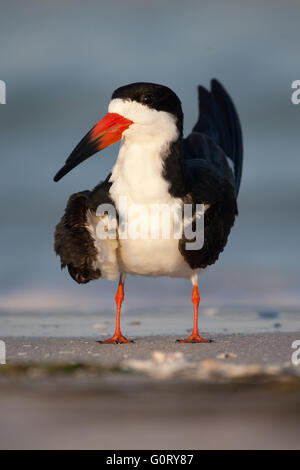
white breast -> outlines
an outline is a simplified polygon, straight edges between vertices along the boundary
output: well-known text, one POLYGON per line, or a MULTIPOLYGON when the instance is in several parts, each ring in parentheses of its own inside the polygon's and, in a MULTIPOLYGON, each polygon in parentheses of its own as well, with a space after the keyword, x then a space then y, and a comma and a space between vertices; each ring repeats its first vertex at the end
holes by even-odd
MULTIPOLYGON (((164 156, 167 152, 169 143, 164 134, 157 133, 152 136, 144 135, 141 139, 141 132, 137 132, 139 137, 135 138, 135 129, 129 129, 121 146, 117 161, 112 171, 110 194, 118 210, 120 197, 127 197, 128 224, 135 223, 135 215, 130 214, 131 205, 142 204, 146 213, 151 215, 151 208, 153 204, 166 204, 172 207, 182 204, 181 200, 172 198, 168 191, 169 183, 162 177, 164 156)), ((120 271, 127 273, 152 276, 191 277, 192 271, 178 250, 178 240, 171 236, 170 239, 165 239, 161 236, 157 239, 133 239, 129 236, 125 239, 120 239, 118 253, 120 271)), ((148 218, 149 228, 153 219, 148 218)), ((173 227, 171 223, 171 235, 173 227)))

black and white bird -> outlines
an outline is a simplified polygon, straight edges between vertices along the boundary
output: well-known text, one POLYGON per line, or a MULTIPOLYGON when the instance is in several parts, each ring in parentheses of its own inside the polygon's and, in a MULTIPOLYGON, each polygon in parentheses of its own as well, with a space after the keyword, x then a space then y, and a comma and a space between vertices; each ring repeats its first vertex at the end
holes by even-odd
MULTIPOLYGON (((178 341, 185 342, 209 342, 198 333, 198 307, 200 300, 198 288, 198 273, 216 261, 223 250, 237 214, 237 199, 242 171, 243 149, 241 127, 236 110, 228 94, 217 80, 211 80, 211 92, 199 85, 199 118, 188 138, 183 138, 183 114, 180 100, 172 90, 165 86, 149 83, 135 83, 119 88, 113 93, 108 109, 108 114, 91 129, 76 147, 53 180, 58 181, 76 166, 103 148, 121 140, 120 150, 111 174, 91 191, 78 192, 70 197, 64 214, 55 231, 55 251, 60 256, 62 268, 67 267, 72 278, 79 283, 85 283, 102 277, 113 280, 120 277, 115 299, 117 304, 116 327, 114 335, 101 343, 130 343, 120 331, 120 310, 124 295, 124 283, 126 274, 148 276, 166 276, 190 279, 193 285, 192 300, 194 307, 194 328, 190 337, 178 341), (126 197, 128 213, 137 204, 145 208, 158 204, 181 207, 185 204, 192 204, 195 219, 196 204, 204 204, 204 243, 201 249, 187 249, 185 234, 179 237, 122 237, 119 232, 120 199, 126 197), (108 213, 98 215, 97 208, 103 204, 112 206, 116 212, 116 238, 99 238, 97 227, 103 225, 103 231, 108 230, 108 213)), ((133 210, 130 221, 135 222, 136 214, 133 210)), ((155 223, 149 218, 150 227, 155 223)))

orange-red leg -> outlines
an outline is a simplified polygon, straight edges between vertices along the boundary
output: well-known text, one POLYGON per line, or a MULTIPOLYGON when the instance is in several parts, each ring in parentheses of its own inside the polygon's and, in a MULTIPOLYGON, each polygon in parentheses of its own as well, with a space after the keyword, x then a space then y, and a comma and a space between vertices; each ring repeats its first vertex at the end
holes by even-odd
POLYGON ((132 341, 131 341, 124 337, 121 332, 120 327, 120 316, 121 306, 124 299, 124 282, 120 279, 118 287, 115 298, 116 303, 117 307, 116 318, 116 326, 114 335, 110 338, 106 340, 102 341, 99 341, 100 343, 105 344, 132 343, 134 342, 132 341))
POLYGON ((189 338, 180 340, 177 340, 178 342, 183 343, 188 343, 186 342, 195 343, 208 343, 212 341, 203 338, 199 335, 198 328, 198 307, 200 302, 200 298, 198 288, 197 286, 194 286, 191 301, 193 302, 194 306, 194 326, 193 331, 189 338))

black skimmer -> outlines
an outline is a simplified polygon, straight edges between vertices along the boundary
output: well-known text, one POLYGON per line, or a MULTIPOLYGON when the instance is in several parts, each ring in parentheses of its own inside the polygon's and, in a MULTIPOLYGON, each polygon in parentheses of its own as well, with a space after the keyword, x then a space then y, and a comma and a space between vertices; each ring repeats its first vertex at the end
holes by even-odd
MULTIPOLYGON (((117 307, 115 334, 102 343, 130 343, 120 331, 120 310, 124 295, 124 282, 127 274, 150 276, 164 276, 188 278, 193 283, 192 300, 194 307, 194 328, 189 338, 177 341, 184 342, 210 342, 200 336, 198 330, 198 308, 200 300, 198 288, 198 273, 216 261, 223 250, 237 214, 237 197, 241 179, 243 152, 241 127, 236 110, 227 92, 217 80, 211 80, 211 92, 199 85, 199 118, 188 138, 183 138, 183 114, 180 100, 172 90, 165 86, 149 83, 135 83, 119 88, 113 93, 108 109, 108 114, 91 129, 72 152, 62 169, 54 176, 54 181, 58 181, 76 166, 100 150, 121 140, 121 145, 116 163, 108 177, 91 191, 78 192, 70 197, 64 214, 55 231, 55 251, 60 256, 62 268, 67 267, 72 278, 79 283, 85 283, 99 278, 116 279, 119 275, 119 282, 115 299, 117 307), (186 203, 193 206, 192 221, 195 227, 196 204, 204 204, 204 242, 202 248, 187 250, 185 234, 180 237, 152 237, 120 236, 121 197, 126 198, 128 212, 135 205, 141 205, 145 210, 153 204, 181 207, 186 203), (110 233, 109 222, 111 216, 115 223, 116 237, 99 236, 98 228, 110 233), (99 206, 115 208, 115 217, 108 211, 97 213, 99 206)), ((131 221, 136 222, 136 211, 131 213, 131 221)))

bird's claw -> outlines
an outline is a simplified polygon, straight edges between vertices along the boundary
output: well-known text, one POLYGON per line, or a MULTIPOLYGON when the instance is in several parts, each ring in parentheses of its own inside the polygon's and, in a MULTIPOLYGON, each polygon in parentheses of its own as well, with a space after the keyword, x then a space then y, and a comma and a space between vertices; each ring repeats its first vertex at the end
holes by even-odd
POLYGON ((176 342, 183 343, 211 343, 212 341, 213 340, 202 338, 198 333, 196 334, 192 334, 189 338, 185 339, 177 339, 176 342))
POLYGON ((121 344, 134 343, 134 341, 130 340, 129 340, 122 335, 114 335, 114 336, 108 339, 102 341, 98 341, 98 343, 103 344, 121 344))

